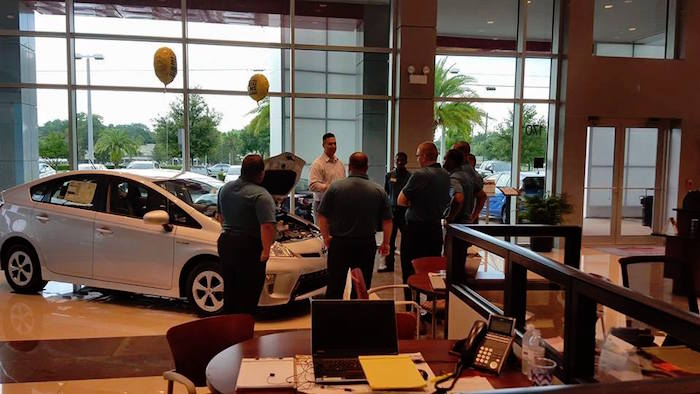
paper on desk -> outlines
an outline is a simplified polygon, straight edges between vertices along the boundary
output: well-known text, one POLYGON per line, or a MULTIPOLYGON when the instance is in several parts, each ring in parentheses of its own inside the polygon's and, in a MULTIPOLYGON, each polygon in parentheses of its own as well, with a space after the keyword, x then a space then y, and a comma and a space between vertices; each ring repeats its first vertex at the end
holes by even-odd
POLYGON ((494 388, 490 383, 487 378, 478 376, 468 377, 459 378, 452 390, 447 393, 467 392, 484 391, 493 390, 494 388))
MULTIPOLYGON (((311 355, 295 355, 295 362, 296 391, 309 394, 337 394, 360 393, 371 393, 372 391, 368 384, 329 385, 316 384, 314 381, 313 366, 311 355)), ((424 370, 428 375, 428 380, 436 376, 425 361, 421 353, 405 353, 400 355, 409 355, 419 370, 424 370)), ((434 387, 431 383, 422 390, 416 391, 409 391, 401 390, 401 394, 421 394, 434 392, 434 387)))
POLYGON ((674 365, 684 371, 695 374, 700 374, 700 353, 697 352, 684 346, 669 346, 667 347, 653 347, 643 348, 644 352, 651 354, 664 361, 674 365))

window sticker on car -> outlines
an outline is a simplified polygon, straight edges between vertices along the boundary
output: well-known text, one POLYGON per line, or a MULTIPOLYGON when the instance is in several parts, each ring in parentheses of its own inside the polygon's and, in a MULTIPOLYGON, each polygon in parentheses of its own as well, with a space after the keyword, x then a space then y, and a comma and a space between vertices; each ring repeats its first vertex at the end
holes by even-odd
POLYGON ((96 183, 81 181, 71 180, 69 182, 65 197, 66 201, 78 204, 82 204, 86 205, 91 203, 94 197, 96 189, 97 184, 96 183))

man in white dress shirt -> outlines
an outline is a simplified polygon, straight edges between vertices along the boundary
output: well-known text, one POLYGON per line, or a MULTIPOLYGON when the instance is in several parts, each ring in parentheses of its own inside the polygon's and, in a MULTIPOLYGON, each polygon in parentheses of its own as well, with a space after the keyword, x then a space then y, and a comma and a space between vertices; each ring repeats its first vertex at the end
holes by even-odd
POLYGON ((317 223, 316 216, 317 208, 324 194, 332 182, 345 178, 346 174, 344 165, 335 155, 337 147, 335 137, 333 133, 328 132, 322 136, 322 144, 324 152, 312 163, 309 174, 309 189, 313 192, 314 196, 313 211, 314 219, 317 223))

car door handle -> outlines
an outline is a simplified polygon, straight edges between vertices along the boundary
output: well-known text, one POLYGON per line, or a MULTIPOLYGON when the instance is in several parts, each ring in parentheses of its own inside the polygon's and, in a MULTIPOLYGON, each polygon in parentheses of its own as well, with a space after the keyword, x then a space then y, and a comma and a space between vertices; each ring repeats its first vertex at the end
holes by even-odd
POLYGON ((108 235, 113 234, 113 231, 109 229, 105 228, 97 228, 96 231, 104 235, 108 235))
POLYGON ((177 245, 178 244, 189 245, 190 243, 191 242, 180 240, 176 240, 177 245))
POLYGON ((35 218, 39 221, 43 223, 45 223, 49 221, 49 219, 46 215, 42 214, 43 215, 36 215, 35 218))

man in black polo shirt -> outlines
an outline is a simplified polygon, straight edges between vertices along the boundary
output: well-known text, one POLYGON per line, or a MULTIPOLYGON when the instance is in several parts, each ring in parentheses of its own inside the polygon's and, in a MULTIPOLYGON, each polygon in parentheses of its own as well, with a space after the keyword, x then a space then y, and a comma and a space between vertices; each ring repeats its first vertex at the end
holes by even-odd
POLYGON ((368 165, 367 155, 361 152, 355 152, 349 158, 349 178, 333 182, 325 193, 318 209, 318 223, 325 243, 329 249, 327 261, 328 271, 328 283, 325 298, 340 299, 343 295, 348 269, 359 267, 362 271, 366 287, 370 287, 376 251, 375 233, 380 224, 383 231, 383 241, 379 249, 381 256, 388 253, 388 241, 392 228, 391 211, 387 195, 380 186, 370 181, 367 175, 368 165))
MULTIPOLYGON (((432 256, 441 256, 443 240, 441 220, 450 200, 450 174, 437 163, 438 152, 434 143, 427 141, 419 145, 416 154, 417 160, 421 168, 413 172, 406 185, 399 195, 398 200, 399 205, 408 207, 406 214, 406 233, 402 234, 401 251, 401 262, 403 282, 407 283, 408 277, 413 274, 412 260, 419 257, 432 256)), ((410 290, 405 289, 405 296, 408 301, 411 297, 410 290)))
POLYGON ((269 258, 270 248, 275 239, 276 208, 274 200, 268 191, 260 186, 265 174, 263 158, 258 155, 248 155, 243 159, 240 177, 235 181, 226 184, 218 191, 218 217, 223 226, 218 241, 218 251, 223 268, 224 290, 224 313, 243 313, 254 314, 259 301, 265 278, 266 263, 269 258))
POLYGON ((405 230, 405 219, 406 207, 399 206, 397 203, 398 195, 406 184, 411 174, 406 168, 407 160, 407 154, 404 152, 398 152, 395 157, 395 169, 386 174, 384 189, 389 197, 391 203, 393 222, 391 234, 389 242, 390 246, 389 254, 386 256, 384 265, 379 266, 377 272, 393 272, 394 268, 396 247, 396 240, 397 234, 400 230, 403 237, 405 230))

